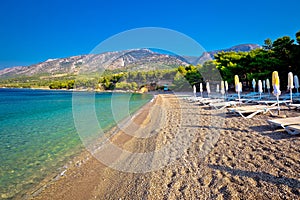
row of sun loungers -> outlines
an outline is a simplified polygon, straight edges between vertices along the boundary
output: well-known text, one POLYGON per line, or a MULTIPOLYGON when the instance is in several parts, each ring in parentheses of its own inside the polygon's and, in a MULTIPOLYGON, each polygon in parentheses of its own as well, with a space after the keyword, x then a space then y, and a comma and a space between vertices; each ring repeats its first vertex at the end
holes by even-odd
MULTIPOLYGON (((265 114, 269 113, 273 115, 272 111, 277 110, 279 105, 284 105, 292 109, 300 109, 300 104, 291 103, 291 100, 281 100, 277 102, 277 100, 266 100, 246 98, 240 99, 236 99, 236 98, 231 101, 227 101, 223 98, 207 98, 195 97, 191 97, 186 99, 192 102, 199 103, 199 105, 205 105, 217 110, 223 110, 227 108, 228 113, 234 114, 242 117, 246 119, 252 118, 258 114, 265 114), (249 103, 255 104, 257 105, 248 105, 249 103)), ((300 134, 300 116, 298 117, 287 118, 283 118, 268 120, 269 124, 275 127, 281 127, 285 129, 288 133, 293 135, 300 134)))

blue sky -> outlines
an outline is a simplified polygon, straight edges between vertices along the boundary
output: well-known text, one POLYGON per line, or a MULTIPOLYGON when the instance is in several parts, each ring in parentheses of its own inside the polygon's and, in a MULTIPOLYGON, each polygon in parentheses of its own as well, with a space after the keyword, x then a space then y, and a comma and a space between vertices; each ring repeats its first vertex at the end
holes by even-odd
POLYGON ((202 1, 198 0, 174 0, 170 1, 156 0, 149 1, 93 0, 25 0, 7 0, 0 3, 0 68, 21 65, 28 65, 44 61, 50 58, 59 58, 88 53, 101 42, 114 35, 127 30, 144 27, 159 27, 171 29, 182 33, 194 39, 208 51, 218 49, 227 48, 238 44, 251 43, 262 44, 266 38, 274 39, 287 35, 295 39, 295 33, 300 30, 300 19, 299 14, 300 0, 294 0, 253 0, 249 1, 227 0, 202 1))

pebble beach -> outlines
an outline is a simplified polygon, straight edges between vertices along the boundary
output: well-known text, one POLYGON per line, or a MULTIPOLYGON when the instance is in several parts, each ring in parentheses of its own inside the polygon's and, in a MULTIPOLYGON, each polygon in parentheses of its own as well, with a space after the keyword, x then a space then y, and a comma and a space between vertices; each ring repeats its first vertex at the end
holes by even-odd
MULTIPOLYGON (((115 151, 108 144, 100 156, 107 151, 106 157, 119 160, 110 164, 102 162, 97 157, 99 152, 90 152, 86 150, 68 164, 60 173, 47 178, 21 198, 38 200, 53 199, 167 199, 299 199, 300 193, 300 137, 289 135, 282 129, 276 129, 267 124, 267 119, 272 119, 271 115, 258 115, 251 119, 247 119, 229 114, 225 111, 213 110, 207 107, 186 101, 171 94, 161 95, 156 96, 154 101, 144 106, 131 121, 126 130, 115 127, 110 131, 115 133, 109 138, 109 143, 129 152, 143 153, 161 151, 166 145, 171 147, 164 151, 165 157, 159 157, 159 154, 153 154, 150 160, 115 151), (141 131, 137 127, 142 127, 145 131, 141 131), (176 145, 171 144, 176 140, 176 145)), ((299 111, 295 111, 282 107, 281 112, 287 116, 300 116, 299 111)))

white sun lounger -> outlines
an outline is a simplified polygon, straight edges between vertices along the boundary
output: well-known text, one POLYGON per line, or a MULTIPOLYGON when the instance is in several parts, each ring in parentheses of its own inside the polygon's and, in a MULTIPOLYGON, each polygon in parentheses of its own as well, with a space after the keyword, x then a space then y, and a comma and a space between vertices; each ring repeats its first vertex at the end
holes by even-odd
POLYGON ((207 105, 209 105, 211 103, 215 103, 222 102, 225 100, 223 99, 202 99, 204 100, 200 101, 199 100, 200 104, 207 105))
POLYGON ((272 126, 276 127, 280 127, 285 128, 286 126, 300 124, 300 116, 296 117, 282 118, 279 118, 271 120, 267 120, 268 123, 272 126))
POLYGON ((199 98, 197 101, 197 102, 201 102, 209 100, 213 100, 210 98, 204 97, 206 98, 199 98))
POLYGON ((300 109, 300 104, 289 104, 286 106, 290 109, 294 108, 295 109, 300 109))
POLYGON ((271 110, 276 109, 278 108, 276 107, 270 107, 262 105, 255 105, 251 106, 245 106, 234 108, 227 108, 227 110, 231 113, 237 114, 247 119, 251 118, 260 113, 265 114, 270 112, 271 113, 272 113, 271 110))
POLYGON ((194 102, 199 101, 200 98, 201 100, 201 97, 187 97, 186 100, 190 102, 194 102))
POLYGON ((289 134, 293 135, 300 134, 300 124, 295 124, 297 125, 290 125, 285 127, 285 129, 289 134))
POLYGON ((248 98, 242 98, 240 99, 235 99, 235 101, 240 102, 246 104, 248 104, 254 101, 257 101, 259 99, 255 99, 251 98, 252 99, 248 98))
POLYGON ((210 103, 209 106, 217 110, 222 110, 226 108, 227 107, 236 106, 237 102, 233 101, 228 101, 230 102, 222 102, 210 103))
POLYGON ((267 101, 255 101, 259 104, 263 104, 271 106, 276 106, 279 102, 279 106, 281 104, 289 105, 288 104, 292 102, 289 100, 281 100, 277 102, 276 100, 269 100, 267 101))

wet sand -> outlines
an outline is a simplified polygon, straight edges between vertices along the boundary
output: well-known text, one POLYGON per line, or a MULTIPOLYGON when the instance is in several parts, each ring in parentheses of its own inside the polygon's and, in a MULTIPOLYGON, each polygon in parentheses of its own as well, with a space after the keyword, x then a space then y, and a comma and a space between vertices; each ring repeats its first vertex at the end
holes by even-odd
MULTIPOLYGON (((228 114, 224 111, 217 111, 178 99, 172 95, 159 95, 154 102, 143 107, 132 122, 135 126, 128 125, 126 130, 112 129, 116 134, 109 139, 111 143, 129 152, 142 153, 161 151, 165 146, 170 145, 170 149, 164 150, 165 158, 158 154, 153 154, 150 160, 144 160, 123 152, 115 151, 108 146, 100 153, 107 152, 107 158, 113 158, 118 161, 104 164, 86 151, 69 163, 67 168, 60 174, 52 178, 45 179, 38 187, 34 188, 23 198, 30 199, 155 199, 300 199, 300 136, 289 136, 284 130, 271 128, 265 120, 273 117, 266 115, 258 115, 251 119, 246 119, 228 114), (144 128, 142 131, 136 128, 137 125, 144 128), (176 156, 174 152, 182 152, 176 156), (162 166, 166 160, 168 165, 162 166)), ((300 116, 299 111, 282 110, 281 112, 288 116, 300 116)))

